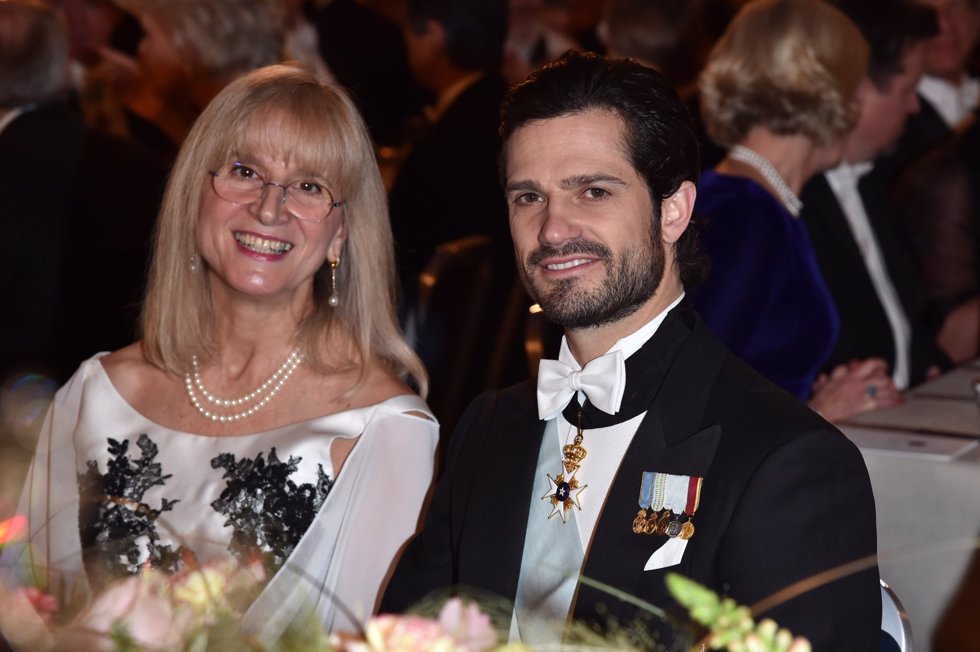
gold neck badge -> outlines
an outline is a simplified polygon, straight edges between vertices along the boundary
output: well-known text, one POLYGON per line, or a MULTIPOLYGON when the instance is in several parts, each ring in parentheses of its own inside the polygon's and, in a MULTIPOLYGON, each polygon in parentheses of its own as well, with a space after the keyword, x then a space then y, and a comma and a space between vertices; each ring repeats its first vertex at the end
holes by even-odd
POLYGON ((582 461, 587 456, 587 450, 581 445, 585 435, 582 426, 582 413, 579 409, 578 416, 577 433, 572 443, 564 445, 562 449, 563 457, 562 463, 563 471, 554 478, 548 473, 549 488, 547 493, 540 498, 551 500, 552 511, 548 517, 550 519, 557 515, 561 516, 563 523, 567 523, 568 512, 573 506, 581 510, 579 499, 581 491, 585 489, 588 485, 580 485, 576 475, 582 461))

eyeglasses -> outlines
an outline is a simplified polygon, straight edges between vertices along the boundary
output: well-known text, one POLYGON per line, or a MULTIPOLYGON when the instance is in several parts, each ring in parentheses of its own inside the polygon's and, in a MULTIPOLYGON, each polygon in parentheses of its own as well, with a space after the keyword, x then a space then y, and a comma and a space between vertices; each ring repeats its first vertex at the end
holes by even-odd
POLYGON ((260 173, 245 165, 235 161, 220 171, 209 170, 212 188, 217 196, 226 201, 237 204, 248 204, 262 200, 266 186, 273 186, 281 190, 281 203, 288 212, 299 220, 317 223, 326 219, 334 208, 338 208, 344 205, 344 201, 335 201, 329 190, 320 183, 307 180, 294 180, 287 185, 265 180, 260 173))

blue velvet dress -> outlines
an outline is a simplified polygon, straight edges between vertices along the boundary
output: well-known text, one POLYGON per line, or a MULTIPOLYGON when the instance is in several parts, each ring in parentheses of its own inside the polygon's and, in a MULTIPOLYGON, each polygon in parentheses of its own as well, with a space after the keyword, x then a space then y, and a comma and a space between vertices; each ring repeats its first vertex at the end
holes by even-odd
POLYGON ((804 222, 790 215, 781 203, 756 182, 746 178, 719 174, 709 170, 699 182, 695 213, 707 224, 701 236, 712 263, 711 276, 694 294, 694 304, 706 322, 734 353, 776 384, 802 400, 810 398, 812 383, 828 358, 839 331, 839 319, 831 296, 824 282, 804 222))

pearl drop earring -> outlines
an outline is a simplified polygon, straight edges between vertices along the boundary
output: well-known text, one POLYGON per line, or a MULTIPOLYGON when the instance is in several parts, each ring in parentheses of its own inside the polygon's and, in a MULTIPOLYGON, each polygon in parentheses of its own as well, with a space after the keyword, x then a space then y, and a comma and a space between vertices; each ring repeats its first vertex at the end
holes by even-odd
POLYGON ((336 272, 340 262, 339 256, 338 259, 330 262, 331 274, 331 293, 328 299, 328 304, 332 307, 336 308, 339 304, 339 297, 337 293, 337 285, 336 272))
POLYGON ((193 273, 198 272, 198 260, 197 256, 192 254, 189 258, 189 270, 193 273))

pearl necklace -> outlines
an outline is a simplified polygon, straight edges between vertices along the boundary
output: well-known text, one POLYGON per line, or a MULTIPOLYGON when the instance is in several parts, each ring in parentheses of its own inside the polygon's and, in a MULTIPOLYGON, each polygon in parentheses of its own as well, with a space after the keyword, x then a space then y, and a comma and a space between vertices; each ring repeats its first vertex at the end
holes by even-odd
POLYGON ((282 365, 263 383, 257 388, 241 397, 233 399, 222 399, 209 392, 205 387, 201 379, 197 355, 192 356, 193 373, 184 373, 185 388, 191 403, 204 418, 223 423, 237 421, 252 416, 269 403, 291 376, 302 360, 302 356, 298 350, 293 350, 282 365), (224 408, 253 404, 246 409, 232 414, 221 414, 211 411, 198 397, 195 388, 208 403, 224 408))
POLYGON ((745 163, 758 171, 776 193, 788 212, 794 217, 798 217, 803 205, 800 199, 791 189, 770 161, 756 152, 742 145, 736 145, 727 153, 731 159, 745 163))

